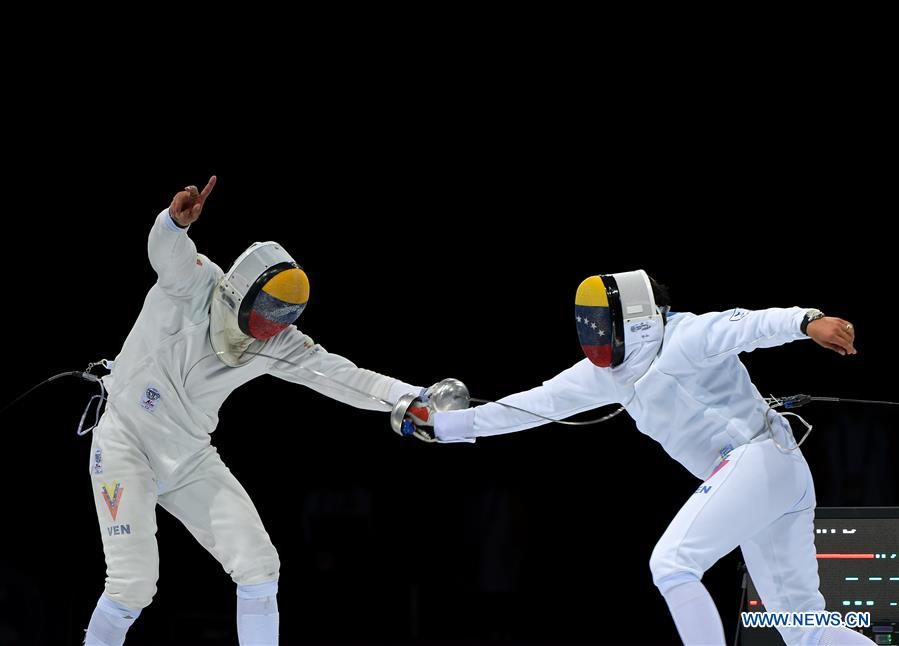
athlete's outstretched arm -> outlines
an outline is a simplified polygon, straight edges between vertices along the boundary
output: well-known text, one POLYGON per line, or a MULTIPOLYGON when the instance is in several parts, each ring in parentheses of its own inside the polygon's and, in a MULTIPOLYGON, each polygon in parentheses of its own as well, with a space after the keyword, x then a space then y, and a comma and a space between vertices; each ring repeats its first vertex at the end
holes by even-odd
POLYGON ((175 195, 170 206, 158 215, 150 232, 148 242, 148 254, 151 265, 158 275, 158 284, 167 293, 173 296, 185 296, 190 294, 193 286, 203 274, 203 268, 197 261, 197 251, 193 242, 187 235, 188 226, 198 219, 204 204, 216 182, 216 177, 212 176, 201 193, 195 186, 190 186, 175 195))
MULTIPOLYGON (((585 359, 535 388, 505 397, 498 401, 554 419, 560 419, 618 401, 610 369, 599 369, 585 359)), ((456 441, 519 431, 548 423, 547 421, 525 413, 492 403, 464 410, 436 413, 434 421, 435 434, 438 439, 444 441, 456 441)))
POLYGON ((354 363, 342 356, 330 353, 294 327, 289 325, 270 345, 270 353, 279 359, 269 359, 269 375, 306 386, 330 398, 358 408, 389 412, 393 403, 401 396, 407 393, 419 394, 423 389, 373 371, 357 367, 354 363), (381 404, 376 400, 384 400, 391 405, 381 404))
POLYGON ((807 310, 799 307, 788 308, 772 308, 754 311, 738 309, 726 312, 716 312, 704 314, 686 322, 681 346, 689 359, 695 363, 712 363, 742 352, 750 352, 758 348, 774 347, 798 340, 812 338, 820 345, 844 354, 854 354, 854 327, 845 320, 833 317, 824 317, 809 323, 805 333, 800 329, 807 310))

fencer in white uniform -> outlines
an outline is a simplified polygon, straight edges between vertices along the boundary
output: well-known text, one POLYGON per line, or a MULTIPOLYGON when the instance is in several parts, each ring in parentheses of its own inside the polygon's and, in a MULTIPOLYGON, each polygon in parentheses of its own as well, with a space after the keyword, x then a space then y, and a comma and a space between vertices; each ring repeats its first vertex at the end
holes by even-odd
MULTIPOLYGON (((634 421, 638 429, 661 444, 665 451, 703 482, 683 506, 657 544, 649 560, 652 577, 667 602, 684 644, 724 645, 724 634, 718 611, 700 579, 717 560, 739 546, 767 611, 823 611, 825 601, 820 593, 813 530, 815 495, 811 473, 786 419, 766 404, 737 354, 808 338, 842 354, 854 354, 854 329, 851 323, 798 307, 752 311, 742 309, 701 315, 668 312, 667 292, 641 271, 590 277, 577 290, 576 319, 581 344, 588 357, 536 388, 498 400, 523 411, 493 403, 458 411, 436 412, 419 399, 410 407, 407 419, 413 421, 417 434, 432 432, 438 441, 453 442, 519 431, 547 423, 523 410, 558 419, 609 404, 621 404, 634 421)), ((787 644, 871 644, 864 636, 843 628, 780 630, 787 644)))
POLYGON ((227 274, 195 248, 186 229, 198 217, 215 181, 214 177, 201 193, 193 186, 176 195, 170 208, 160 212, 149 233, 148 256, 158 277, 104 384, 108 391, 107 407, 93 434, 90 463, 91 480, 107 566, 106 585, 91 618, 85 641, 88 646, 118 646, 124 642, 126 631, 155 594, 159 562, 156 539, 156 504, 173 514, 218 561, 237 585, 237 619, 240 644, 258 646, 278 643, 277 587, 280 559, 249 496, 222 461, 210 440, 221 404, 235 388, 265 373, 301 384, 332 398, 359 408, 387 411, 391 408, 375 400, 395 401, 402 394, 422 389, 358 367, 345 358, 327 352, 292 325, 308 299, 308 280, 302 269, 276 243, 256 243, 242 255, 227 274))

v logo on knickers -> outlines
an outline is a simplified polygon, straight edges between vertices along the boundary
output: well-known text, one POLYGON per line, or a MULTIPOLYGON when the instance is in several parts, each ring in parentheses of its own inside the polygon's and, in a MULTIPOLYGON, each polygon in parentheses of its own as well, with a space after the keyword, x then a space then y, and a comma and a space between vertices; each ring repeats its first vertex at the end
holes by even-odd
POLYGON ((113 521, 115 521, 123 493, 123 486, 117 481, 113 481, 112 486, 108 485, 104 482, 101 488, 101 492, 111 515, 113 521))

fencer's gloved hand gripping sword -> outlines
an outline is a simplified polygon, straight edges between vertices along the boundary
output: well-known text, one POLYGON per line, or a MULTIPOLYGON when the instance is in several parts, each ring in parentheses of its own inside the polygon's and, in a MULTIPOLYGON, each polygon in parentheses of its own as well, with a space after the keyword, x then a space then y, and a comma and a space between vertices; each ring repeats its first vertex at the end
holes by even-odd
POLYGON ((468 408, 471 400, 467 386, 457 379, 447 378, 432 385, 419 395, 411 394, 404 395, 397 400, 390 415, 390 423, 393 430, 404 437, 414 437, 426 442, 437 442, 433 429, 435 413, 468 408))

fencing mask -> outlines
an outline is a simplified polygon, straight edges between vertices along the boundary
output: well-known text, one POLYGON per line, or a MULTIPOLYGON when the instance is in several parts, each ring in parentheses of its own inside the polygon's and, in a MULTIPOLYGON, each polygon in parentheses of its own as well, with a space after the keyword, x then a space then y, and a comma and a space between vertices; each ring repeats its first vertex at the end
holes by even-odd
POLYGON ((643 373, 658 352, 664 332, 663 314, 656 304, 648 275, 642 270, 612 274, 592 276, 581 282, 576 294, 576 324, 581 347, 590 361, 598 367, 615 368, 627 363, 639 363, 643 373))
POLYGON ((213 348, 224 363, 230 366, 239 366, 253 358, 252 351, 258 351, 265 340, 274 336, 296 321, 306 305, 309 295, 309 282, 305 273, 282 247, 274 242, 257 242, 247 249, 235 262, 216 287, 211 303, 210 338, 213 348))

